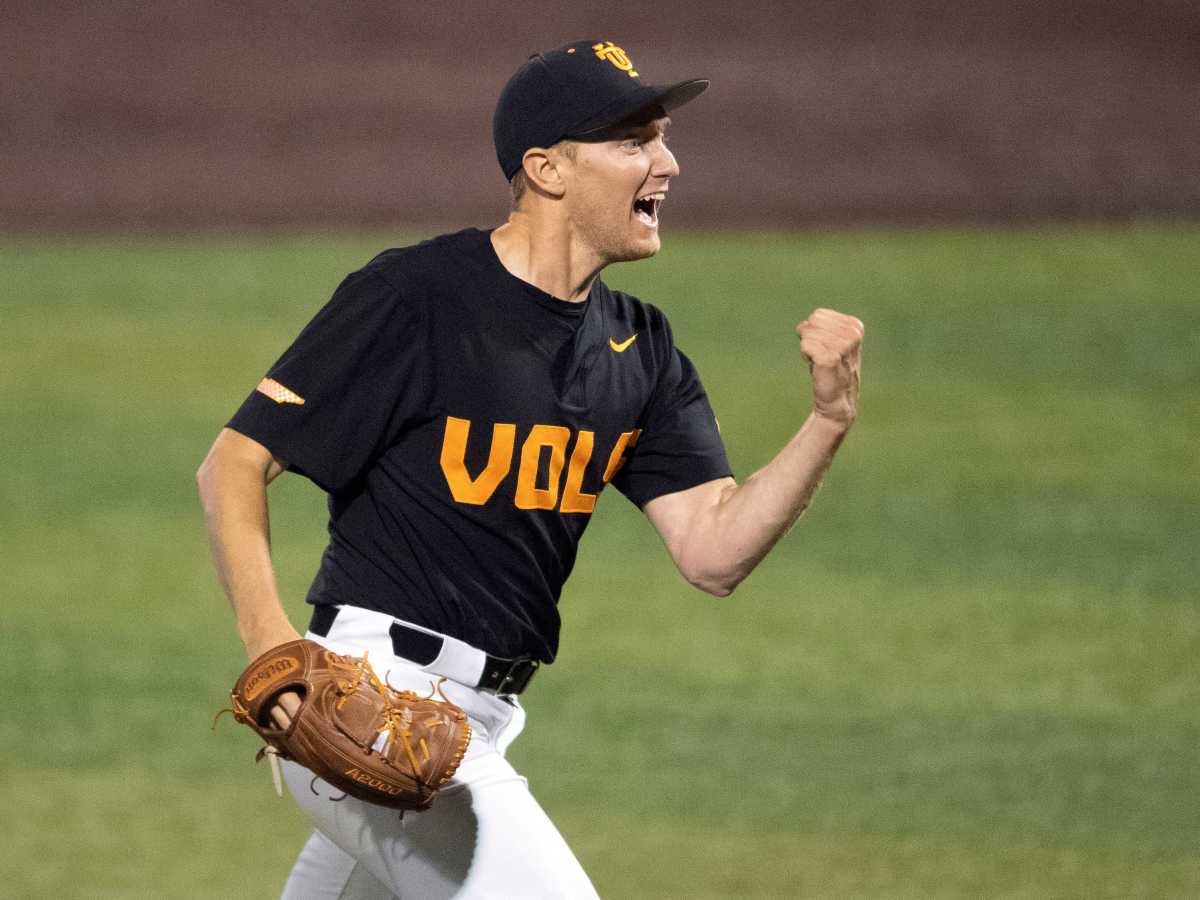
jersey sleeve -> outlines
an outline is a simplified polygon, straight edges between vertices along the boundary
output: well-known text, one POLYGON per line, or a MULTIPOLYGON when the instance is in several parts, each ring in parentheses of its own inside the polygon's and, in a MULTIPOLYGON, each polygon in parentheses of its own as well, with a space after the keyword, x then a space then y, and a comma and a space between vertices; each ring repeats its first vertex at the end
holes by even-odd
POLYGON ((420 364, 424 347, 424 329, 415 310, 406 305, 394 285, 367 269, 349 275, 229 421, 228 426, 262 444, 293 471, 303 474, 329 493, 351 484, 391 444, 421 405, 426 380, 420 364))
POLYGON ((640 508, 658 496, 683 490, 732 474, 714 414, 696 369, 686 356, 671 344, 663 371, 645 417, 641 433, 626 463, 613 479, 613 485, 640 508))

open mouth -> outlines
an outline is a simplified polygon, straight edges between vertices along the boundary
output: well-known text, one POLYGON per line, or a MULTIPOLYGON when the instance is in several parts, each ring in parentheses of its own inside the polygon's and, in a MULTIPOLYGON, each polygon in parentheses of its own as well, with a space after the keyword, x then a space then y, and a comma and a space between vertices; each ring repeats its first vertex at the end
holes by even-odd
POLYGON ((658 192, 635 199, 633 206, 634 214, 641 222, 649 227, 656 227, 658 223, 658 211, 665 197, 665 192, 658 192))

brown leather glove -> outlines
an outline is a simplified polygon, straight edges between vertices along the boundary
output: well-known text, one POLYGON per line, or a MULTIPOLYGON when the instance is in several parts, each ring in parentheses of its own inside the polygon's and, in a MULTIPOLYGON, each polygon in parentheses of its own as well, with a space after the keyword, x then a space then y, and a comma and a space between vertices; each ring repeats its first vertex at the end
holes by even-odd
POLYGON ((406 810, 425 810, 432 804, 436 793, 454 774, 469 744, 471 729, 464 711, 450 702, 390 688, 375 673, 365 658, 337 655, 313 641, 303 639, 281 644, 254 660, 241 675, 231 693, 234 717, 255 730, 280 757, 293 760, 344 793, 375 804, 406 810), (280 695, 288 691, 299 693, 303 699, 288 728, 279 728, 271 721, 270 710, 280 695))

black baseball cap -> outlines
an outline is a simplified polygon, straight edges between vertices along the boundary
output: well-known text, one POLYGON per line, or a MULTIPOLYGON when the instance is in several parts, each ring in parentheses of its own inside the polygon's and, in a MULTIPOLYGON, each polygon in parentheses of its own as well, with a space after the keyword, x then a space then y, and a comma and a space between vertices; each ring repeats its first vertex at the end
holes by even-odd
POLYGON ((708 79, 692 79, 665 85, 645 84, 625 50, 609 41, 581 40, 533 56, 511 77, 499 97, 492 125, 497 158, 507 180, 521 169, 524 153, 531 147, 548 147, 565 138, 584 138, 589 133, 617 123, 654 104, 667 111, 694 99, 710 85, 708 79))

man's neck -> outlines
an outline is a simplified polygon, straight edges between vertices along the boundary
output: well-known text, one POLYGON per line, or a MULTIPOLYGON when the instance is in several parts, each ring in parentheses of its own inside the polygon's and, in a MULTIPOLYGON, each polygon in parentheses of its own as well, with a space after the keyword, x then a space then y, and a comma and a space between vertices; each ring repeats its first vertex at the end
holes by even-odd
POLYGON ((507 222, 495 229, 491 236, 492 245, 501 263, 510 274, 559 299, 571 302, 584 302, 589 295, 592 284, 606 264, 576 240, 568 223, 547 220, 522 211, 513 211, 507 222))

